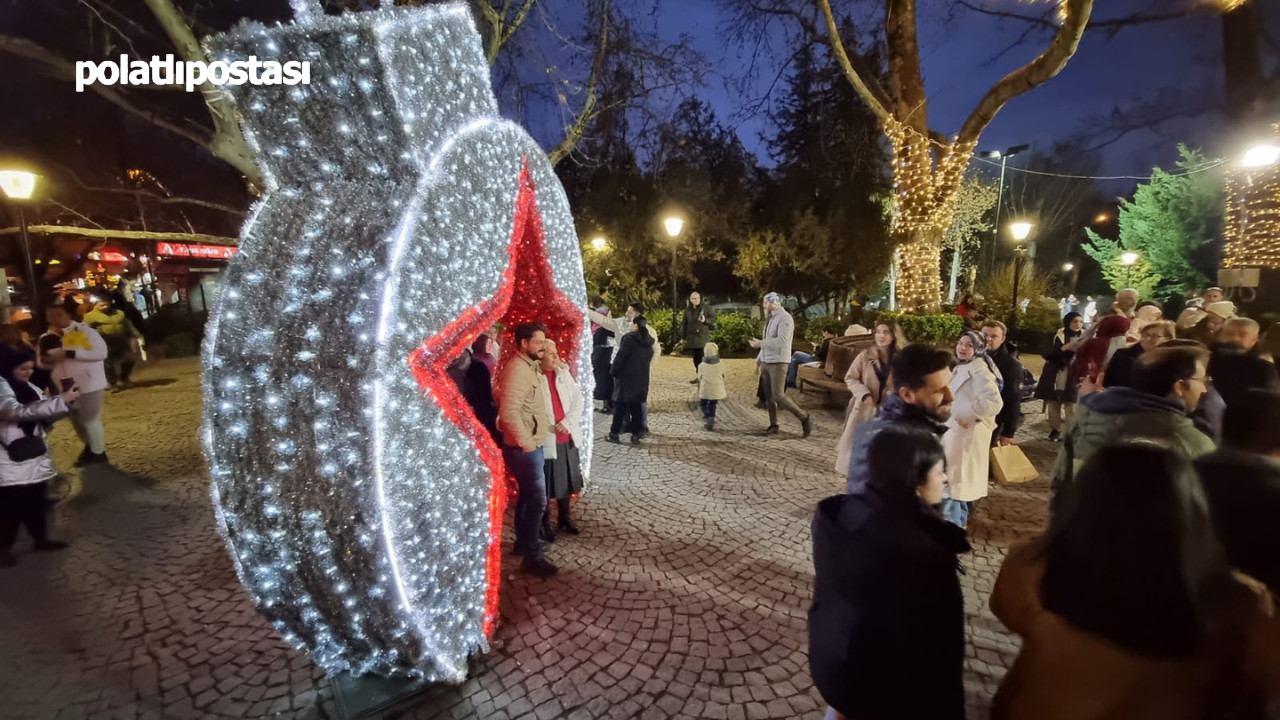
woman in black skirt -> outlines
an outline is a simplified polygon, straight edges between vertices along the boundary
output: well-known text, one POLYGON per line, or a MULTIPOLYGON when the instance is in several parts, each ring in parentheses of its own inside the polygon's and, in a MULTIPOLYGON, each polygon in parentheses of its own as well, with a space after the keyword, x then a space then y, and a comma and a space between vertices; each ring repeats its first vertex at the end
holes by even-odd
MULTIPOLYGON (((611 372, 611 365, 615 331, 607 326, 593 325, 593 333, 592 366, 595 384, 593 399, 601 404, 597 411, 606 414, 613 414, 613 394, 614 384, 611 372)), ((606 306, 600 306, 595 312, 608 317, 610 309, 606 306)))
MULTIPOLYGON (((543 375, 543 394, 549 414, 555 423, 544 445, 545 455, 544 471, 547 498, 556 502, 558 513, 558 529, 573 535, 579 534, 580 530, 570 517, 571 497, 581 492, 583 484, 578 446, 584 402, 581 390, 565 364, 560 361, 556 344, 549 338, 545 344, 541 364, 543 375)), ((555 536, 549 509, 543 514, 542 535, 545 541, 554 542, 555 536)))

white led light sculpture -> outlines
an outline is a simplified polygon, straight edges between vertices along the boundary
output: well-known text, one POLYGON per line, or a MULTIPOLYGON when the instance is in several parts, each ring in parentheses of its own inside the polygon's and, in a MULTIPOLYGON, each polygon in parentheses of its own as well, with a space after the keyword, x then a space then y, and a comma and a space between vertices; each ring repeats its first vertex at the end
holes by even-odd
MULTIPOLYGON (((562 346, 586 397, 592 391, 585 288, 576 232, 564 192, 542 150, 520 127, 499 118, 478 34, 464 5, 448 5, 332 16, 299 11, 295 23, 271 28, 251 23, 208 41, 212 59, 310 60, 312 85, 228 86, 269 187, 251 214, 205 337, 203 439, 219 523, 243 586, 285 639, 307 652, 326 670, 462 681, 469 654, 485 649, 497 612, 501 515, 509 487, 499 452, 444 373, 445 365, 492 323, 542 319, 562 346)), ((590 413, 583 415, 583 437, 591 438, 590 413)), ((589 464, 590 440, 580 455, 589 464)))

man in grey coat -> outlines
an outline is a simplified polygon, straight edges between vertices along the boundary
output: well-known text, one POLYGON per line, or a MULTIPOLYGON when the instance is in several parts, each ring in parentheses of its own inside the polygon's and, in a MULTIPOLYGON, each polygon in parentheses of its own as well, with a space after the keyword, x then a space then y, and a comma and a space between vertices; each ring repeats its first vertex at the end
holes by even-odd
POLYGON ((812 431, 812 420, 795 402, 785 395, 784 387, 788 366, 792 356, 792 349, 795 327, 793 317, 783 308, 781 295, 769 292, 763 300, 767 318, 763 339, 751 339, 751 346, 760 350, 756 361, 764 378, 765 400, 770 419, 770 425, 766 432, 771 435, 779 432, 777 413, 779 405, 802 421, 803 437, 808 438, 812 431))
MULTIPOLYGON (((704 348, 710 340, 711 331, 716 321, 715 313, 709 308, 705 306, 699 292, 693 292, 685 309, 683 321, 685 349, 691 354, 696 374, 697 368, 702 362, 704 355, 704 348)), ((691 384, 697 384, 696 376, 691 384)))

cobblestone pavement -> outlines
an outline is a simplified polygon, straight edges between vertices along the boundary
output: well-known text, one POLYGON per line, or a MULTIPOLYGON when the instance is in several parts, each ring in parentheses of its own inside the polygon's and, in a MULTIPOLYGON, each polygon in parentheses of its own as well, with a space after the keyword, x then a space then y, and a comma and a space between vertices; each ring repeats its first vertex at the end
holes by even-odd
MULTIPOLYGON (((831 466, 843 412, 808 394, 801 401, 819 419, 813 438, 801 440, 798 421, 784 415, 782 435, 765 438, 766 414, 754 408, 754 367, 749 361, 727 361, 730 391, 715 434, 705 432, 690 403, 695 396, 688 359, 662 359, 651 399, 651 438, 642 448, 598 444, 594 483, 574 507, 583 535, 560 539, 547 553, 562 572, 547 582, 518 574, 512 557, 502 599, 502 620, 489 655, 476 661, 472 678, 460 687, 441 687, 384 714, 383 718, 708 719, 819 718, 823 708, 806 670, 806 615, 811 596, 810 519, 814 503, 844 486, 831 466)), ((20 539, 21 565, 0 573, 0 718, 338 718, 330 685, 306 657, 288 649, 246 600, 215 530, 196 434, 200 401, 196 361, 167 361, 141 370, 140 388, 108 398, 105 417, 112 460, 130 472, 71 473, 74 494, 56 510, 58 533, 74 542, 67 552, 34 556, 20 539)), ((1043 480, 1015 488, 996 487, 972 521, 975 552, 964 560, 969 642, 967 673, 971 718, 980 718, 1017 646, 985 607, 996 572, 1010 541, 1035 533, 1043 521, 1047 487, 1043 480)), ((59 427, 51 442, 60 467, 69 467, 78 449, 69 427, 59 427)), ((1027 452, 1041 466, 1052 459, 1053 446, 1028 441, 1027 452)), ((1044 436, 1043 416, 1028 416, 1025 440, 1044 436)))

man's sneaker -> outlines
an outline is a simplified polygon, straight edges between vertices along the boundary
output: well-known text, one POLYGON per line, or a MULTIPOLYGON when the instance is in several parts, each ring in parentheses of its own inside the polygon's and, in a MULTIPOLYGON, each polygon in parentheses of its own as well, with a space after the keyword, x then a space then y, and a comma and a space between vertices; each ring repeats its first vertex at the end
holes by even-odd
POLYGON ((606 436, 606 440, 611 443, 620 444, 621 440, 619 436, 615 434, 610 434, 606 436))
POLYGON ((72 467, 79 468, 83 467, 89 463, 89 459, 93 456, 91 452, 86 446, 82 451, 72 467))
POLYGON ((637 433, 632 435, 630 441, 632 445, 640 445, 644 434, 637 433))
POLYGON ((708 417, 705 421, 705 426, 707 431, 713 431, 715 426, 715 417, 708 417))
POLYGON ((808 438, 811 434, 813 429, 813 424, 811 416, 807 415, 802 421, 803 435, 804 438, 808 438))
POLYGON ((770 425, 766 430, 766 435, 775 435, 779 434, 780 430, 779 426, 775 425, 770 425))
POLYGON ((758 409, 767 409, 767 405, 765 401, 761 400, 756 403, 755 408, 758 409))
POLYGON ((696 377, 695 379, 691 380, 689 384, 695 385, 699 383, 699 381, 696 377))
POLYGON ((1059 442, 1061 439, 1060 431, 1054 430, 1049 434, 1048 439, 1051 442, 1059 442))
POLYGON ((542 558, 538 558, 534 559, 526 557, 522 564, 522 570, 526 573, 533 575, 540 578, 549 578, 557 574, 559 568, 542 558))

